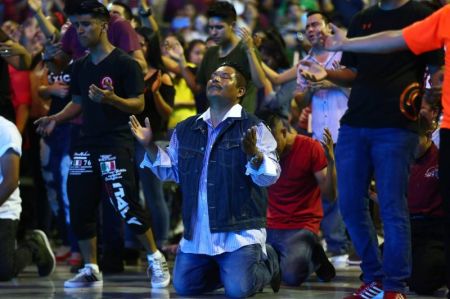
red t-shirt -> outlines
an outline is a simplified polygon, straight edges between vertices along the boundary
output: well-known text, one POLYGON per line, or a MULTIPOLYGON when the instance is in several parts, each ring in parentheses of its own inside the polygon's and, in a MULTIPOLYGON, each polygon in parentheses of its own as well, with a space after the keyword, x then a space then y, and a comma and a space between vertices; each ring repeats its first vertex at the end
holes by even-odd
POLYGON ((441 126, 443 128, 450 129, 450 4, 440 9, 428 17, 405 28, 402 33, 406 43, 410 50, 417 55, 429 51, 444 47, 446 48, 445 57, 445 72, 444 77, 442 102, 444 110, 444 117, 441 126))
POLYGON ((13 106, 16 111, 19 106, 24 104, 30 106, 31 106, 32 97, 31 96, 31 88, 30 75, 30 71, 26 70, 18 70, 10 65, 8 65, 9 74, 10 78, 11 92, 12 93, 11 97, 13 106))
POLYGON ((269 202, 267 216, 267 227, 271 229, 307 229, 317 234, 319 231, 320 223, 323 217, 323 213, 320 194, 320 190, 314 174, 327 166, 327 163, 324 151, 320 143, 309 137, 298 135, 291 150, 287 156, 281 158, 280 164, 281 168, 281 175, 277 182, 268 188, 269 198, 269 202))
MULTIPOLYGON (((130 22, 116 15, 112 15, 108 24, 108 38, 111 44, 120 49, 128 53, 135 51, 141 48, 137 34, 130 24, 130 22)), ((63 51, 75 59, 78 59, 86 54, 86 49, 80 44, 75 27, 71 25, 62 38, 61 43, 63 51)))
POLYGON ((443 204, 439 189, 438 166, 438 162, 439 152, 436 146, 433 143, 424 156, 417 160, 411 167, 408 189, 408 201, 409 209, 411 214, 421 214, 436 217, 441 217, 445 215, 443 208, 443 204))

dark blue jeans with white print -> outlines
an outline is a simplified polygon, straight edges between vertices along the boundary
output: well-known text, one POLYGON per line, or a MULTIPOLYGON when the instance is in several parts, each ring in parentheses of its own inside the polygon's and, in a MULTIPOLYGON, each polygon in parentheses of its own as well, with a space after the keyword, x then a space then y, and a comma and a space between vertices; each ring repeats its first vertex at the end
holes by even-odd
POLYGON ((124 221, 138 235, 145 233, 150 228, 150 224, 149 216, 138 202, 138 192, 135 177, 135 167, 132 149, 122 148, 76 148, 72 156, 72 164, 69 171, 68 186, 68 191, 70 202, 70 213, 73 229, 75 234, 79 240, 83 240, 90 239, 96 236, 96 220, 99 203, 101 198, 108 198, 116 211, 124 221), (106 197, 102 196, 102 192, 106 192, 106 197))

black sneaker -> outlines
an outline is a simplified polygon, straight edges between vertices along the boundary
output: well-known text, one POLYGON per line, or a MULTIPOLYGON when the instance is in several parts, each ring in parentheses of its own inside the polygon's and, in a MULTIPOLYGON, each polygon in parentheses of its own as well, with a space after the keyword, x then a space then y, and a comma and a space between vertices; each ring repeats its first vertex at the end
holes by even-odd
POLYGON ((32 260, 37 266, 39 276, 47 276, 53 273, 55 269, 56 264, 56 260, 52 250, 48 239, 46 235, 43 231, 39 230, 34 230, 27 234, 26 239, 26 244, 31 248, 32 254, 32 260))
POLYGON ((318 270, 317 268, 315 272, 320 281, 327 282, 328 282, 332 280, 336 275, 336 271, 334 266, 333 265, 329 260, 321 244, 318 244, 315 249, 313 254, 314 256, 313 257, 314 263, 319 265, 318 270))

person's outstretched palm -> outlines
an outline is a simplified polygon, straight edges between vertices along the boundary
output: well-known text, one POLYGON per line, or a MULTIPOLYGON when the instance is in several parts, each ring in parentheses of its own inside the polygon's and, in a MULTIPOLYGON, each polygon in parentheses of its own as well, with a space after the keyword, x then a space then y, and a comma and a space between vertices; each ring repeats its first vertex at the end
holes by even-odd
POLYGON ((301 74, 307 80, 315 82, 324 80, 327 76, 327 73, 324 67, 317 63, 310 61, 302 60, 304 61, 300 61, 300 66, 299 66, 301 74))
POLYGON ((335 25, 331 23, 329 24, 332 30, 332 34, 330 34, 323 32, 322 33, 324 40, 324 48, 329 51, 341 51, 342 49, 343 44, 347 41, 346 32, 335 25))
POLYGON ((151 143, 153 139, 153 135, 149 119, 147 116, 145 119, 145 127, 142 127, 137 119, 133 114, 131 117, 130 115, 130 121, 129 123, 132 133, 138 142, 145 148, 151 143))

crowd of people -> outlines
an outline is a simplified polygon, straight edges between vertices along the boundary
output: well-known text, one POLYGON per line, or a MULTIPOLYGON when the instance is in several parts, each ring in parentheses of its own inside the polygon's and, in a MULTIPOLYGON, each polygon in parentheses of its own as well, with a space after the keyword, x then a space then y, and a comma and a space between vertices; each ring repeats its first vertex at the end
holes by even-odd
POLYGON ((359 1, 178 1, 170 0, 150 3, 146 0, 26 0, 0 3, 0 208, 0 281, 10 280, 31 264, 36 264, 39 276, 50 276, 59 262, 76 275, 64 282, 64 288, 103 287, 103 274, 125 272, 124 263, 135 264, 145 255, 151 288, 167 288, 171 282, 178 295, 197 295, 223 288, 227 297, 248 298, 268 286, 277 293, 281 285, 299 286, 314 273, 324 284, 336 278, 336 268, 353 261, 360 265, 362 285, 344 299, 406 299, 406 289, 421 294, 432 294, 443 286, 450 287, 450 237, 446 229, 450 223, 450 159, 438 153, 449 149, 449 68, 443 68, 448 62, 450 6, 438 1, 382 0, 372 4, 359 1), (166 259, 176 256, 172 270, 166 259))

